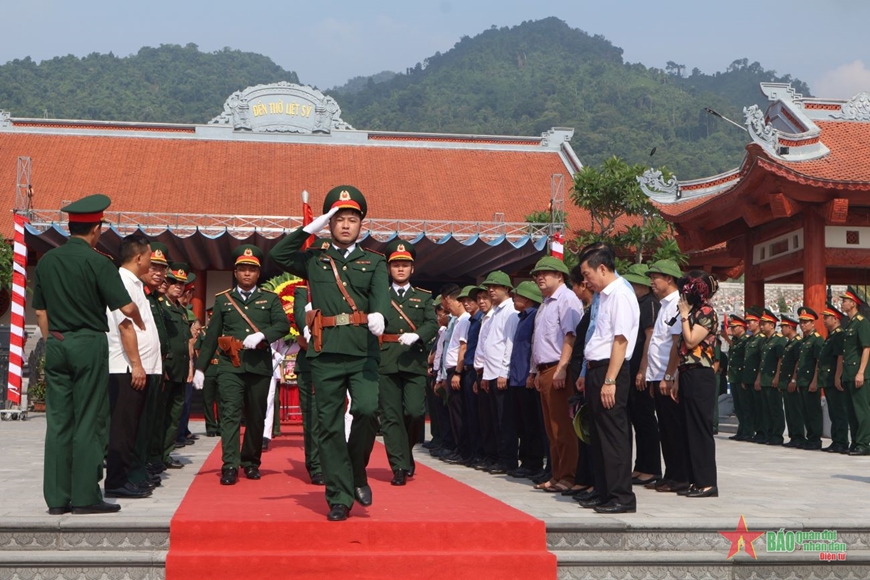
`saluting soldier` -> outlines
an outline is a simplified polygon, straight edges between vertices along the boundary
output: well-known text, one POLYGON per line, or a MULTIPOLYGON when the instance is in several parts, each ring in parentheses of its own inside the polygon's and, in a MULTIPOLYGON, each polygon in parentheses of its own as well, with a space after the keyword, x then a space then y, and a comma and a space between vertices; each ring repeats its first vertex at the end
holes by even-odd
POLYGON ((800 395, 797 385, 796 373, 802 340, 797 331, 798 321, 785 315, 781 315, 781 333, 786 342, 783 348, 777 388, 785 403, 785 420, 789 436, 789 441, 781 444, 786 447, 802 447, 806 442, 803 417, 800 404, 800 395))
POLYGON ((107 195, 97 194, 83 198, 61 209, 69 214, 70 237, 64 245, 49 251, 41 258, 36 268, 33 302, 40 330, 46 341, 45 375, 47 384, 46 403, 46 426, 43 493, 51 515, 103 513, 120 511, 120 505, 104 503, 99 485, 102 475, 103 455, 107 445, 109 412, 108 323, 105 309, 119 310, 143 331, 145 327, 139 311, 126 289, 112 260, 94 250, 102 229, 103 212, 111 203, 107 195))
POLYGON ((759 443, 771 445, 781 445, 785 425, 783 413, 782 398, 777 386, 782 355, 785 343, 782 335, 776 332, 776 324, 779 318, 769 309, 765 309, 760 318, 760 330, 764 337, 761 343, 761 359, 759 367, 759 375, 755 385, 760 386, 762 409, 759 443))
POLYGON ((742 441, 751 438, 755 433, 748 433, 748 429, 745 405, 749 404, 746 400, 749 395, 745 395, 742 378, 746 343, 748 336, 746 332, 746 321, 735 313, 729 316, 728 331, 724 336, 730 347, 728 353, 728 381, 730 385, 735 414, 738 420, 737 432, 728 439, 742 441))
POLYGON ((823 451, 845 454, 849 452, 848 423, 848 413, 846 407, 845 394, 841 379, 842 371, 842 361, 844 334, 840 323, 846 316, 829 302, 823 314, 824 323, 828 332, 827 336, 820 352, 818 366, 818 383, 824 390, 831 426, 831 435, 832 443, 823 451))
POLYGON ((849 319, 844 331, 842 384, 847 396, 846 400, 852 434, 852 444, 849 454, 857 456, 870 455, 870 391, 870 385, 865 385, 870 377, 870 366, 867 361, 870 357, 870 321, 859 313, 859 308, 867 303, 865 293, 851 285, 842 297, 841 307, 849 319))
POLYGON ((756 385, 761 359, 761 346, 764 339, 760 331, 760 320, 759 307, 753 306, 744 315, 749 335, 745 342, 744 353, 743 387, 744 403, 744 413, 747 418, 747 428, 749 433, 747 441, 758 442, 766 440, 766 438, 761 430, 762 411, 761 406, 761 390, 760 385, 756 385))
POLYGON ((425 406, 425 390, 428 354, 427 344, 435 337, 438 329, 434 311, 430 306, 431 292, 411 286, 410 279, 413 273, 416 250, 410 242, 397 239, 389 243, 385 252, 391 281, 390 291, 391 307, 386 310, 386 330, 382 337, 379 389, 379 404, 381 412, 381 428, 387 455, 393 473, 392 486, 405 486, 406 477, 414 476, 415 464, 412 451, 424 428, 425 406))
MULTIPOLYGON (((319 449, 317 443, 320 436, 320 425, 316 410, 316 402, 311 372, 311 366, 307 356, 309 344, 303 333, 305 328, 306 312, 310 307, 307 286, 297 286, 294 291, 294 320, 299 334, 297 338, 300 348, 297 354, 295 368, 303 426, 303 441, 306 469, 312 484, 317 485, 324 485, 319 449)), ((328 249, 329 241, 325 241, 320 244, 321 249, 328 249)))
POLYGON ((321 432, 319 444, 321 463, 326 486, 326 500, 331 509, 327 517, 331 521, 345 521, 355 498, 364 507, 372 504, 372 496, 365 469, 373 447, 377 429, 379 347, 377 337, 383 334, 385 326, 384 314, 390 309, 389 284, 386 263, 382 255, 361 248, 357 242, 367 210, 366 200, 358 189, 346 185, 334 188, 327 193, 323 206, 324 214, 303 228, 290 233, 271 250, 271 257, 288 271, 309 281, 313 313, 305 334, 311 335, 306 357, 310 360, 321 432), (309 237, 329 225, 332 242, 327 250, 301 249, 309 237), (349 438, 345 440, 344 423, 345 400, 349 390, 352 401, 350 411, 353 417, 349 438))
POLYGON ((820 383, 818 379, 819 373, 819 367, 818 363, 824 340, 816 328, 817 313, 809 307, 803 306, 798 309, 798 316, 803 336, 800 347, 798 362, 794 377, 798 395, 798 402, 805 432, 805 442, 799 448, 807 450, 821 450, 821 442, 823 419, 822 419, 820 383))
POLYGON ((265 416, 270 382, 273 373, 271 343, 289 333, 289 323, 278 295, 257 287, 263 256, 262 251, 254 245, 244 244, 233 251, 235 286, 216 295, 211 320, 195 365, 194 385, 200 389, 204 383, 206 370, 214 358, 218 358, 218 387, 222 452, 223 461, 220 484, 233 485, 237 482, 239 465, 243 468, 246 478, 259 481, 265 416), (239 443, 241 420, 244 412, 246 429, 240 453, 239 443))

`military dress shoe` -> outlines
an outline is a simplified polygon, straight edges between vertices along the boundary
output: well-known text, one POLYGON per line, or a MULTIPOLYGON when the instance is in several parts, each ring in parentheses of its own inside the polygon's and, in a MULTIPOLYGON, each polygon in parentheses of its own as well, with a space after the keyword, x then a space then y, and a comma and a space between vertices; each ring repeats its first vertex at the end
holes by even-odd
POLYGON ((156 475, 165 471, 166 469, 164 464, 162 462, 158 463, 148 463, 146 466, 146 470, 150 473, 148 474, 156 475))
POLYGON ((237 483, 238 479, 238 469, 230 467, 232 468, 223 468, 221 473, 221 477, 220 481, 221 485, 233 485, 237 483))
POLYGON ((354 492, 356 500, 363 506, 372 506, 372 491, 369 485, 363 485, 365 486, 355 487, 354 492))
POLYGON ((664 485, 655 488, 657 492, 677 492, 685 490, 689 488, 690 484, 687 482, 683 483, 675 482, 669 482, 664 485))
POLYGON ((451 464, 456 464, 460 463, 464 460, 458 452, 454 452, 450 454, 441 457, 442 461, 451 464))
POLYGON ((610 501, 602 505, 598 505, 593 508, 595 512, 605 514, 636 513, 636 506, 623 504, 614 501, 610 501))
POLYGON ((52 507, 48 509, 48 515, 63 515, 72 511, 71 505, 67 504, 66 506, 60 507, 52 507))
POLYGON ((89 514, 114 513, 120 511, 121 507, 119 504, 112 504, 103 501, 88 506, 72 507, 72 513, 80 515, 89 514))
POLYGON ((393 472, 393 477, 390 483, 393 486, 402 486, 406 485, 406 472, 400 469, 393 472))
POLYGON ((588 490, 573 494, 574 499, 578 502, 586 501, 590 499, 598 496, 597 492, 593 488, 588 490))
POLYGON ((197 441, 199 438, 199 436, 192 433, 190 433, 186 435, 186 439, 190 441, 197 441))
POLYGON ((800 446, 799 448, 803 450, 808 450, 817 451, 822 449, 821 444, 821 442, 813 443, 807 442, 800 446))
POLYGON ((867 449, 857 448, 848 452, 849 456, 866 456, 870 455, 870 449, 867 449))
POLYGON ((167 469, 180 469, 184 467, 184 464, 174 458, 170 457, 168 460, 164 461, 164 464, 167 469))
POLYGON ((588 509, 594 508, 603 504, 607 503, 603 497, 597 494, 595 494, 588 499, 580 501, 578 501, 580 507, 588 509))
POLYGON ((104 497, 117 498, 145 498, 150 497, 152 493, 150 489, 144 489, 129 482, 128 482, 123 486, 118 488, 106 489, 104 493, 104 497))
POLYGON ((782 446, 784 442, 780 439, 769 439, 766 443, 767 445, 774 446, 782 446))
POLYGON ((268 451, 269 449, 270 443, 270 439, 268 438, 264 438, 262 444, 262 450, 264 451, 268 451))
POLYGON ((254 466, 249 466, 244 468, 244 472, 247 479, 253 480, 257 480, 261 479, 261 476, 258 467, 254 466))
POLYGON ((727 438, 730 440, 738 440, 740 436, 736 434, 733 435, 727 438))
POLYGON ((705 489, 696 487, 687 493, 685 497, 695 498, 718 497, 718 490, 717 486, 713 486, 707 489, 705 489))
POLYGON ((331 506, 330 512, 327 515, 327 519, 330 521, 343 521, 347 519, 349 514, 350 508, 342 504, 335 504, 331 506))
POLYGON ((798 448, 800 447, 804 444, 794 439, 792 439, 787 442, 780 444, 784 447, 791 448, 798 448))
POLYGON ((206 435, 206 437, 214 437, 219 436, 219 433, 215 432, 207 432, 206 435))
POLYGON ((507 472, 507 476, 515 478, 525 478, 531 474, 530 470, 529 470, 524 467, 518 467, 515 469, 513 469, 507 472))
POLYGON ((158 486, 156 484, 146 481, 145 482, 133 483, 131 484, 140 489, 145 490, 151 492, 158 486))
POLYGON ((486 472, 493 475, 499 475, 506 474, 508 470, 504 466, 496 464, 489 468, 486 472))
POLYGON ((414 477, 416 470, 416 464, 412 459, 410 469, 405 471, 407 477, 410 478, 414 477))
POLYGON ((321 472, 317 472, 310 475, 310 480, 313 485, 325 485, 324 477, 321 472))
POLYGON ((186 440, 179 440, 175 442, 174 447, 176 449, 180 449, 192 443, 188 443, 188 441, 186 440))

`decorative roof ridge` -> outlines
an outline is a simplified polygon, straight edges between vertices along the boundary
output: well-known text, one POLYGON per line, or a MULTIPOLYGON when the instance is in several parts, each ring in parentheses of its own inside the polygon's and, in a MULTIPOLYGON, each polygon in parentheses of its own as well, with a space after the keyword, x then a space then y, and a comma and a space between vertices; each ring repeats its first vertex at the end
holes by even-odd
POLYGON ((74 128, 126 130, 148 130, 187 131, 191 132, 195 130, 197 124, 181 123, 168 123, 95 120, 73 119, 55 119, 20 117, 12 117, 10 112, 0 110, 0 128, 30 127, 61 128, 74 128))
POLYGON ((665 181, 661 170, 651 168, 647 170, 640 176, 636 178, 642 190, 652 201, 662 204, 676 204, 693 201, 699 198, 716 195, 730 189, 741 176, 745 162, 744 158, 744 163, 738 168, 709 177, 692 180, 680 181, 674 176, 665 181))
POLYGON ((770 157, 792 162, 814 160, 828 155, 830 151, 821 140, 822 130, 803 110, 801 102, 802 95, 795 93, 787 84, 787 91, 770 91, 770 85, 775 85, 779 88, 786 85, 779 83, 761 83, 763 92, 770 98, 778 94, 784 96, 768 106, 764 113, 758 105, 744 107, 745 124, 754 144, 759 145, 770 157))

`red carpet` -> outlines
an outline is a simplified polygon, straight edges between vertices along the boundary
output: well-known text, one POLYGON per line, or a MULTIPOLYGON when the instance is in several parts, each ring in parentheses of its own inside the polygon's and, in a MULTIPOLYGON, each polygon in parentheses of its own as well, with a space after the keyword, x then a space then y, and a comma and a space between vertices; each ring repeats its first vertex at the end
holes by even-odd
POLYGON ((301 427, 291 427, 291 434, 272 441, 272 449, 264 454, 260 481, 249 481, 242 477, 236 486, 220 486, 218 480, 221 463, 219 444, 202 467, 172 520, 166 570, 167 580, 236 580, 272 578, 317 578, 378 579, 391 577, 447 580, 524 578, 535 579, 556 579, 556 557, 546 551, 545 523, 418 463, 416 476, 404 487, 390 487, 391 474, 382 444, 377 443, 368 470, 374 501, 371 507, 354 506, 347 522, 327 522, 323 488, 309 484, 303 458, 301 427))

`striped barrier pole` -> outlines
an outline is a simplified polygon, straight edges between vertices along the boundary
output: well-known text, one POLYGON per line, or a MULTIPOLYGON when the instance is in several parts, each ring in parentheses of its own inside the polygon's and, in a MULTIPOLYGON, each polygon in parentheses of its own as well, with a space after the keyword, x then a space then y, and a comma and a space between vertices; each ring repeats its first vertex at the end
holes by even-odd
POLYGON ((20 405, 21 399, 23 360, 24 354, 24 311, 25 307, 27 248, 25 244, 25 225, 27 218, 17 212, 14 216, 14 255, 11 315, 10 346, 7 389, 7 400, 15 405, 20 405))

